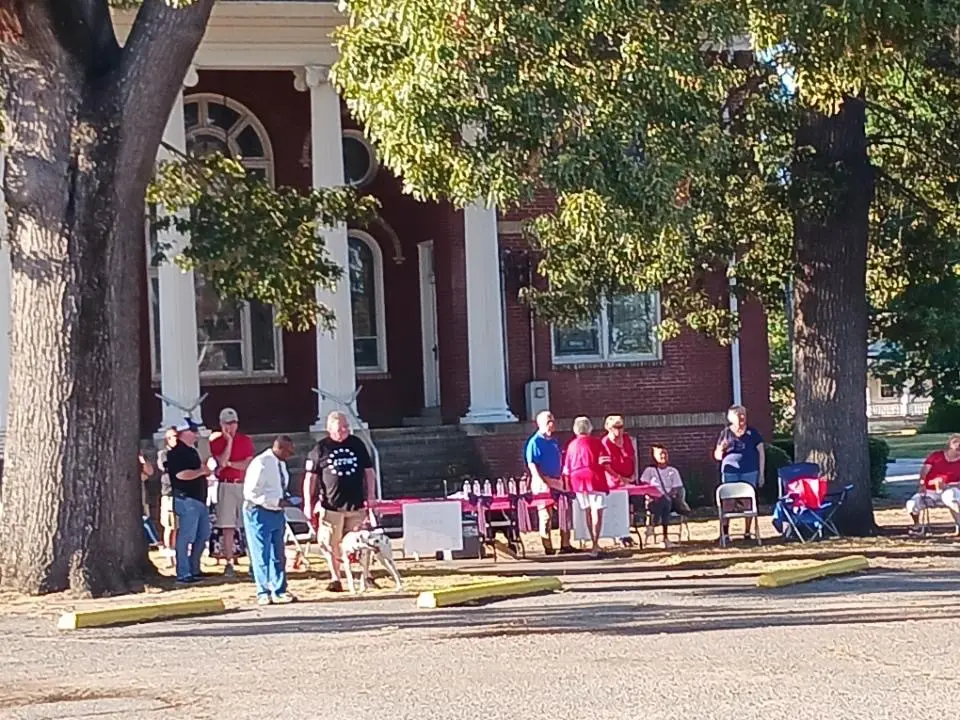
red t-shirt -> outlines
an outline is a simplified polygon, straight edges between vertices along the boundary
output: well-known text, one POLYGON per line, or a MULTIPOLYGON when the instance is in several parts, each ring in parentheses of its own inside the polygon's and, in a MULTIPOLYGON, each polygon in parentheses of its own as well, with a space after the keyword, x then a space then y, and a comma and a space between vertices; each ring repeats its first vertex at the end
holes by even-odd
POLYGON ((564 459, 563 471, 565 476, 569 477, 572 492, 606 492, 608 489, 605 471, 601 463, 609 464, 609 458, 600 439, 593 436, 576 436, 567 446, 564 459))
MULTIPOLYGON (((255 453, 254 443, 250 437, 238 431, 234 437, 229 461, 236 462, 251 459, 255 453)), ((219 481, 227 483, 240 483, 244 481, 245 471, 231 467, 218 467, 216 474, 219 481)), ((227 437, 221 433, 217 432, 210 435, 210 453, 215 458, 219 458, 226 449, 227 437)))
POLYGON ((623 444, 619 445, 611 439, 609 435, 605 435, 601 441, 606 455, 610 457, 610 465, 607 474, 608 486, 612 488, 621 486, 620 476, 631 478, 636 468, 636 461, 634 444, 628 436, 623 435, 623 444))
POLYGON ((925 459, 924 464, 931 468, 924 481, 925 486, 929 489, 935 489, 937 481, 941 481, 943 486, 956 484, 960 483, 960 459, 951 462, 946 457, 944 451, 935 451, 925 459))

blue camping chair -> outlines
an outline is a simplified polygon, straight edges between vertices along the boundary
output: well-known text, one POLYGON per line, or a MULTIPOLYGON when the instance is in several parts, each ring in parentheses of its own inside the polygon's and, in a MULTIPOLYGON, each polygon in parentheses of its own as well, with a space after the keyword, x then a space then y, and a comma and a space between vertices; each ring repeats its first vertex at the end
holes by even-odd
POLYGON ((787 488, 790 483, 800 478, 813 477, 817 479, 820 475, 820 468, 816 463, 802 462, 785 466, 778 471, 779 497, 773 511, 772 521, 775 528, 785 539, 798 538, 801 543, 830 536, 840 537, 840 533, 833 521, 833 517, 853 489, 853 485, 843 486, 840 490, 827 493, 819 507, 814 508, 798 503, 797 498, 787 493, 787 488))

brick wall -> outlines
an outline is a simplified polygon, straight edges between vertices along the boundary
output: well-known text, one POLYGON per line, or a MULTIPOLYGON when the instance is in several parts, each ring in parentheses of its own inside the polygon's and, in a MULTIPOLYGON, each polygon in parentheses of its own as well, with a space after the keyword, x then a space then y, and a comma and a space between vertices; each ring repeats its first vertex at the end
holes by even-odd
MULTIPOLYGON (((364 386, 358 400, 360 414, 373 426, 397 426, 404 415, 417 415, 423 403, 423 389, 417 243, 433 239, 438 256, 448 255, 447 238, 451 209, 432 203, 420 203, 402 193, 399 181, 383 168, 366 191, 380 200, 382 223, 364 229, 378 242, 383 259, 388 372, 379 375, 359 374, 357 382, 364 386)), ((302 163, 304 143, 310 132, 309 94, 295 91, 290 71, 200 71, 198 85, 186 92, 221 94, 248 107, 264 125, 273 145, 276 184, 305 188, 311 185, 311 169, 302 163)), ((239 411, 249 432, 291 431, 305 429, 316 419, 317 401, 311 389, 317 384, 315 334, 283 332, 284 382, 205 385, 200 390, 209 394, 202 409, 206 426, 215 428, 219 409, 231 405, 239 411)), ((141 366, 141 431, 145 436, 156 431, 161 419, 160 402, 154 396, 160 387, 150 377, 148 295, 145 275, 142 285, 141 330, 142 359, 141 366)), ((456 337, 440 341, 455 355, 456 337)), ((344 128, 357 126, 347 115, 343 119, 344 128)), ((448 306, 438 290, 438 307, 448 306)), ((459 243, 462 263, 462 230, 459 243)))
MULTIPOLYGON (((367 191, 381 200, 381 216, 394 233, 379 225, 365 229, 378 243, 383 257, 388 367, 387 374, 357 376, 364 388, 359 398, 360 414, 374 427, 398 425, 404 416, 416 415, 423 405, 423 385, 417 243, 434 240, 442 417, 447 422, 457 422, 469 408, 469 385, 463 213, 444 204, 420 203, 402 193, 400 183, 383 168, 367 191)), ((731 404, 730 352, 713 341, 690 332, 664 345, 661 361, 618 368, 553 366, 550 327, 537 323, 531 338, 529 311, 510 286, 505 295, 509 402, 515 413, 525 417, 524 384, 532 379, 549 380, 553 412, 562 417, 584 414, 595 416, 616 412, 626 415, 717 412, 731 404)), ((308 188, 311 170, 301 164, 304 142, 309 132, 309 95, 294 90, 291 73, 263 71, 201 71, 199 86, 189 91, 222 94, 247 106, 263 122, 274 146, 276 183, 308 188)), ((310 390, 317 382, 314 333, 282 333, 285 378, 283 383, 203 386, 209 396, 204 405, 204 421, 213 427, 220 408, 230 404, 238 409, 249 432, 304 429, 316 419, 316 398, 310 390)), ((744 397, 753 421, 765 433, 769 433, 768 367, 764 316, 758 305, 744 305, 743 358, 744 397)), ((141 422, 144 435, 154 432, 160 421, 160 407, 150 375, 147 294, 144 280, 142 307, 141 422)), ((504 221, 516 220, 552 209, 553 199, 543 192, 521 210, 503 214, 504 221)), ((503 248, 523 249, 526 241, 516 235, 500 237, 503 248)), ((356 127, 349 117, 344 117, 344 127, 356 127)))

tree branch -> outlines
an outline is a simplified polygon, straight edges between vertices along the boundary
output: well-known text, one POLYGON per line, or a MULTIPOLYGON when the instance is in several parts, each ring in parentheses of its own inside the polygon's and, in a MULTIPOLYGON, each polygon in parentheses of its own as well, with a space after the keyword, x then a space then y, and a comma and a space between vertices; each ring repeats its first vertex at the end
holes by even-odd
POLYGON ((880 167, 875 167, 874 170, 879 178, 887 182, 904 196, 915 202, 930 214, 935 221, 941 217, 941 212, 929 204, 925 199, 909 188, 901 181, 892 176, 880 167))
POLYGON ((73 56, 82 62, 94 76, 98 76, 106 73, 116 63, 120 50, 114 30, 108 0, 51 0, 51 13, 55 31, 61 45, 73 56))
POLYGON ((143 0, 122 52, 117 85, 121 122, 128 127, 138 127, 138 132, 128 138, 125 150, 138 164, 136 172, 141 177, 149 177, 155 152, 161 139, 166 120, 205 31, 215 0, 196 0, 186 7, 172 8, 162 0, 143 0))

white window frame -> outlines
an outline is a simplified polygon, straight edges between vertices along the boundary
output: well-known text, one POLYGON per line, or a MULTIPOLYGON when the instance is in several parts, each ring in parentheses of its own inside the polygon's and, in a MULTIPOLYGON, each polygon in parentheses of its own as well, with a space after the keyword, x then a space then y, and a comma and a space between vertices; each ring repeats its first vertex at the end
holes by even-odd
POLYGON ((343 139, 351 139, 356 141, 365 147, 369 157, 370 163, 366 173, 360 179, 348 184, 355 189, 362 189, 372 183, 379 171, 380 166, 378 156, 373 146, 360 131, 352 129, 346 129, 342 131, 343 139))
MULTIPOLYGON (((184 105, 197 104, 200 125, 192 130, 216 135, 226 142, 232 155, 248 168, 265 170, 267 181, 274 185, 274 156, 269 134, 254 113, 241 103, 226 97, 212 93, 196 93, 184 97, 184 105), (207 115, 205 108, 210 104, 224 105, 239 114, 239 120, 227 132, 216 126, 204 125, 203 120, 207 115), (246 158, 241 155, 235 139, 248 126, 253 127, 263 147, 264 155, 258 158, 246 158)), ((241 350, 244 368, 238 371, 200 371, 200 379, 252 379, 279 378, 284 376, 284 364, 282 331, 274 324, 273 331, 276 368, 272 370, 253 370, 252 323, 249 302, 242 302, 240 310, 241 316, 241 350)), ((156 362, 158 349, 155 345, 154 328, 159 321, 154 312, 154 295, 153 282, 159 275, 158 268, 151 263, 153 254, 152 231, 148 218, 146 227, 147 283, 151 375, 154 382, 159 381, 161 376, 156 362)), ((197 360, 199 365, 199 338, 196 338, 197 360)), ((196 284, 193 300, 196 306, 196 284)))
MULTIPOLYGON (((599 353, 595 354, 566 355, 558 356, 556 345, 556 326, 551 324, 550 329, 552 363, 555 365, 597 364, 612 365, 624 363, 649 362, 662 360, 662 345, 658 337, 654 333, 653 342, 653 351, 649 353, 611 354, 609 345, 608 318, 608 301, 603 303, 599 316, 593 320, 598 324, 599 342, 599 353)), ((653 327, 656 328, 661 323, 661 305, 659 291, 649 292, 654 310, 653 327)))
POLYGON ((184 107, 195 104, 198 106, 198 119, 200 123, 196 128, 186 128, 188 146, 191 135, 199 133, 214 135, 226 143, 232 157, 240 161, 246 168, 264 170, 269 184, 274 185, 274 155, 271 141, 265 127, 253 112, 243 104, 224 96, 212 93, 196 93, 184 96, 184 107), (204 124, 204 119, 208 117, 206 108, 211 105, 223 105, 239 114, 239 119, 230 129, 225 131, 219 126, 204 124), (256 158, 246 158, 242 154, 236 140, 248 125, 253 127, 263 147, 264 156, 256 158))
MULTIPOLYGON (((350 239, 355 239, 367 245, 371 251, 373 262, 375 303, 378 358, 378 365, 374 367, 355 367, 356 374, 382 374, 388 372, 388 366, 386 340, 385 303, 383 269, 383 254, 378 242, 369 234, 361 230, 351 229, 348 232, 348 244, 350 239)), ((349 266, 345 271, 349 283, 349 266)))

